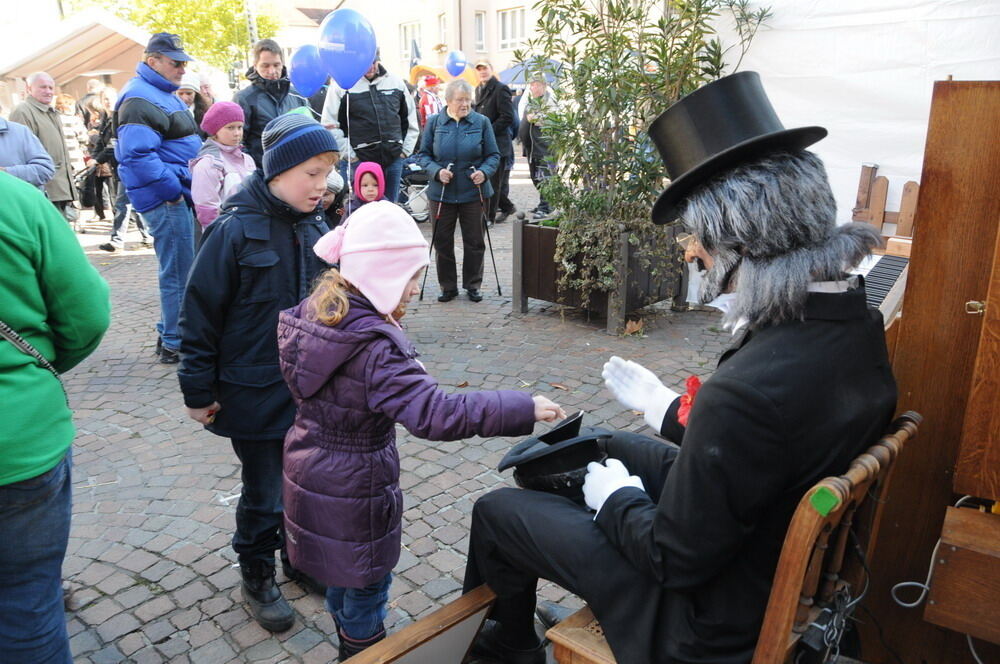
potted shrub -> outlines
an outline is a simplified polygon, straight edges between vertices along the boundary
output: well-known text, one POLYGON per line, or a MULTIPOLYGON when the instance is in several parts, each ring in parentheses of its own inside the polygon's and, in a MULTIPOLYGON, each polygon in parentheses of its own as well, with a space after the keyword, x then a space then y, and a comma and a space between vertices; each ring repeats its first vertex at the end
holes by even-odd
POLYGON ((680 294, 681 252, 673 239, 674 229, 652 225, 649 210, 666 183, 661 162, 645 130, 655 117, 679 98, 726 73, 724 59, 730 49, 739 48, 741 59, 761 23, 769 17, 769 9, 751 9, 747 0, 540 0, 534 7, 539 14, 538 35, 518 57, 531 73, 543 73, 554 79, 558 101, 544 113, 541 126, 555 170, 542 185, 543 195, 558 212, 554 222, 516 222, 514 229, 514 310, 526 312, 528 296, 583 308, 608 316, 608 332, 621 332, 626 312, 680 294), (738 44, 724 50, 716 33, 715 22, 723 10, 734 19, 738 44))

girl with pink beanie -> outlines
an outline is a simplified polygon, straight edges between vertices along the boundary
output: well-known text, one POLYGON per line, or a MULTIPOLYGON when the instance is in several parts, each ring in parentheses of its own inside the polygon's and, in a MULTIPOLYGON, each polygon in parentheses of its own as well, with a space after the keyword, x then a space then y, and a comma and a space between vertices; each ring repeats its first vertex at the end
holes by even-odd
POLYGON ((345 206, 343 217, 344 220, 361 207, 371 202, 385 200, 385 179, 382 167, 376 162, 361 162, 356 167, 354 173, 352 195, 345 206))
POLYGON ((428 262, 428 244, 410 216, 394 203, 379 201, 365 205, 316 244, 314 250, 325 262, 338 265, 320 276, 311 295, 294 308, 281 312, 278 328, 279 365, 297 406, 295 421, 285 437, 283 498, 288 554, 294 566, 327 586, 326 603, 337 625, 341 662, 385 637, 384 624, 392 570, 400 555, 403 502, 399 484, 399 458, 395 443, 395 423, 402 424, 413 435, 432 440, 455 440, 476 436, 513 436, 530 434, 536 421, 553 421, 566 416, 561 408, 546 398, 508 390, 454 393, 444 392, 416 358, 418 354, 398 324, 413 296, 419 293, 419 279, 428 262))
POLYGON ((210 107, 201 122, 201 128, 208 136, 196 157, 190 163, 192 179, 192 197, 198 222, 196 242, 200 239, 200 232, 218 217, 222 204, 256 168, 252 158, 242 150, 241 144, 245 119, 242 108, 234 102, 217 102, 210 107))

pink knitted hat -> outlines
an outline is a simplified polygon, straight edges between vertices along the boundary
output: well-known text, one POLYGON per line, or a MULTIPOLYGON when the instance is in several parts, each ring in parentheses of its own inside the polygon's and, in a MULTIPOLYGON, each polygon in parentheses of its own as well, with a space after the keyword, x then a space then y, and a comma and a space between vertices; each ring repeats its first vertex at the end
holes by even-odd
POLYGON ((314 252, 327 263, 334 264, 339 263, 339 270, 343 277, 363 293, 381 314, 390 315, 398 306, 407 283, 416 272, 429 264, 428 244, 412 218, 396 204, 386 201, 376 201, 365 205, 352 213, 345 223, 324 235, 314 246, 314 252))
POLYGON ((235 122, 245 122, 245 117, 242 109, 237 103, 231 102, 221 101, 213 104, 204 115, 201 124, 201 129, 210 136, 214 136, 221 128, 230 123, 235 122))

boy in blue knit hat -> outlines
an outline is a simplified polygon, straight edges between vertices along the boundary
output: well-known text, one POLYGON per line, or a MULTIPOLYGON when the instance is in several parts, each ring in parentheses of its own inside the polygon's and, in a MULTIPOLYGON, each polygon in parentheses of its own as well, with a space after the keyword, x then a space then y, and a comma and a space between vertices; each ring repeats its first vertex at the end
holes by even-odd
MULTIPOLYGON (((180 384, 189 416, 214 434, 230 438, 242 466, 242 491, 237 508, 233 547, 239 558, 243 595, 253 616, 264 628, 276 633, 292 627, 294 614, 275 583, 275 552, 283 548, 282 471, 283 439, 296 414, 292 399, 279 370, 276 331, 279 311, 292 307, 307 296, 314 278, 328 267, 311 249, 328 230, 321 204, 337 148, 329 132, 311 118, 288 113, 272 120, 263 130, 263 169, 251 174, 225 202, 218 218, 208 227, 189 276, 180 317, 181 351, 180 384)), ((285 576, 308 582, 288 565, 282 554, 285 576)))

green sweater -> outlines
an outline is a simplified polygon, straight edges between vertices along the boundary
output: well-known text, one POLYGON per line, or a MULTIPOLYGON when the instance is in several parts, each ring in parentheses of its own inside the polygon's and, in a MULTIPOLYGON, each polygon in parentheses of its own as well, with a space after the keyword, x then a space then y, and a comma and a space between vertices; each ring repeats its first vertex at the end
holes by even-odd
MULTIPOLYGON (((27 183, 5 173, 0 175, 0 319, 20 334, 62 373, 74 367, 95 350, 110 322, 109 286, 89 263, 69 225, 44 194, 27 183)), ((72 442, 75 430, 63 390, 54 375, 0 336, 0 486, 33 478, 53 468, 62 459, 72 442)))

